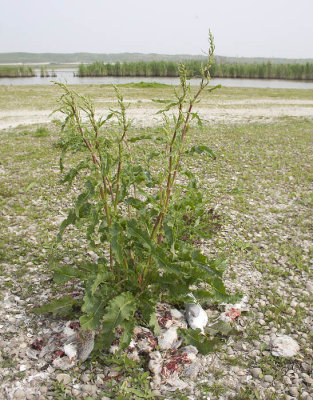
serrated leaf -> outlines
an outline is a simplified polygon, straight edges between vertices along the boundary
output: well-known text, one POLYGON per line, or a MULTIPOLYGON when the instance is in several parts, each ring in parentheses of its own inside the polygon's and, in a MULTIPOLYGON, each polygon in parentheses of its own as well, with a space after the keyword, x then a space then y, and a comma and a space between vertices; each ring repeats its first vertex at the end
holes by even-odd
POLYGON ((103 343, 104 347, 109 347, 114 339, 115 337, 115 331, 118 326, 121 326, 127 329, 128 326, 127 323, 123 326, 123 321, 130 321, 137 307, 136 300, 133 295, 129 292, 125 292, 115 297, 111 300, 106 308, 105 313, 102 320, 102 329, 101 336, 103 343))
POLYGON ((195 145, 197 146, 192 146, 190 150, 186 152, 189 153, 187 154, 194 156, 192 155, 199 154, 206 154, 210 156, 211 158, 216 159, 216 157, 212 149, 205 145, 195 145))
POLYGON ((134 143, 138 141, 144 140, 148 140, 152 139, 152 135, 151 134, 149 135, 145 134, 147 135, 142 135, 129 138, 127 142, 134 143))
POLYGON ((118 262, 118 263, 122 264, 123 260, 123 250, 120 241, 120 239, 122 235, 122 229, 120 225, 116 222, 115 222, 110 229, 111 237, 110 243, 111 245, 112 250, 118 262))
POLYGON ((146 206, 145 202, 144 202, 139 199, 132 197, 127 197, 129 198, 125 199, 126 204, 128 204, 132 206, 137 209, 141 209, 145 207, 146 206))
POLYGON ((81 310, 85 313, 80 318, 80 323, 83 330, 91 329, 92 330, 96 330, 100 325, 102 316, 104 315, 105 306, 106 304, 104 298, 99 296, 95 296, 88 293, 84 296, 84 302, 81 310))
POLYGON ((149 325, 152 329, 155 335, 160 335, 161 331, 155 312, 153 312, 150 317, 149 324, 149 325))
POLYGON ((49 303, 41 306, 41 307, 33 309, 33 312, 37 314, 42 313, 50 313, 50 312, 54 314, 63 314, 71 310, 72 307, 77 301, 70 296, 64 296, 64 297, 57 299, 53 300, 49 303))
POLYGON ((72 279, 81 279, 85 278, 83 272, 76 268, 66 265, 64 265, 54 270, 54 274, 53 278, 56 283, 64 283, 72 279))
POLYGON ((199 329, 194 330, 192 329, 182 329, 179 331, 182 335, 184 339, 184 343, 187 345, 192 345, 196 347, 201 354, 205 355, 209 353, 214 351, 215 348, 219 341, 218 339, 214 338, 215 339, 210 339, 205 336, 201 334, 201 330, 199 329))
POLYGON ((64 220, 63 221, 60 226, 58 235, 57 236, 57 240, 60 241, 61 241, 62 237, 62 235, 67 227, 70 225, 75 224, 77 217, 75 213, 75 210, 71 210, 68 215, 66 219, 64 220))
POLYGON ((214 324, 210 326, 205 328, 205 333, 208 335, 213 336, 219 333, 225 336, 227 336, 231 334, 234 330, 234 328, 228 323, 224 321, 220 320, 214 324))
POLYGON ((112 274, 111 273, 107 271, 108 272, 101 272, 97 274, 91 286, 90 287, 91 294, 94 295, 99 285, 108 281, 108 279, 110 279, 112 274))

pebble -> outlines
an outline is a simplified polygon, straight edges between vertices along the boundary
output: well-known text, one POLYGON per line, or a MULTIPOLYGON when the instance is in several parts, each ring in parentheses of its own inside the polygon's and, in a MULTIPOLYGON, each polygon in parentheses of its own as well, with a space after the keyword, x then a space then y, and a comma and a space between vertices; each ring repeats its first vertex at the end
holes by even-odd
POLYGON ((77 398, 80 394, 81 396, 81 391, 79 389, 73 388, 72 391, 72 395, 75 397, 73 398, 77 398))
POLYGON ((96 394, 97 390, 98 389, 96 385, 85 384, 81 386, 83 391, 93 395, 96 394))
POLYGON ((17 389, 14 393, 14 399, 18 400, 19 399, 24 399, 26 398, 26 394, 23 389, 17 389))
POLYGON ((83 382, 86 383, 90 382, 90 376, 87 374, 82 374, 81 378, 79 379, 83 382))
POLYGON ((282 379, 284 384, 288 385, 289 387, 292 383, 289 377, 288 376, 284 376, 282 379))
POLYGON ((62 384, 66 385, 71 382, 71 378, 70 375, 62 373, 61 373, 57 375, 56 378, 59 383, 64 383, 62 384))
POLYGON ((307 375, 302 374, 304 375, 304 380, 308 385, 313 386, 313 378, 312 378, 307 375))
POLYGON ((298 395, 298 391, 297 387, 293 386, 289 388, 289 393, 293 396, 297 397, 298 395))
POLYGON ((253 368, 252 370, 251 368, 251 373, 253 377, 257 378, 262 374, 262 370, 259 368, 253 368))
POLYGON ((265 375, 264 378, 265 381, 270 383, 273 382, 274 379, 273 376, 269 375, 265 375))

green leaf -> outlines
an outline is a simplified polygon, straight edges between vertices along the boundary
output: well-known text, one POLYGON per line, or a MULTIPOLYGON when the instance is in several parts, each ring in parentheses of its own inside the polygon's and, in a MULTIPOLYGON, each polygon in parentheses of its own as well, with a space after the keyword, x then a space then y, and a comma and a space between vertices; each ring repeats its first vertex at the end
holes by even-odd
POLYGON ((58 235, 57 236, 57 240, 60 241, 61 241, 63 233, 68 226, 73 224, 74 225, 77 219, 77 217, 75 213, 75 210, 71 210, 68 215, 66 219, 64 220, 63 221, 60 226, 58 235))
POLYGON ((186 152, 188 153, 186 154, 192 155, 192 156, 196 154, 206 154, 210 156, 211 158, 216 159, 216 157, 212 149, 205 145, 195 145, 197 146, 192 146, 190 150, 186 152))
POLYGON ((160 335, 161 331, 155 312, 153 312, 150 317, 149 324, 149 325, 152 329, 155 335, 160 335))
POLYGON ((50 313, 50 312, 54 314, 64 314, 71 310, 73 305, 77 302, 73 297, 69 296, 65 296, 58 299, 53 300, 49 303, 41 306, 41 307, 33 309, 32 311, 37 314, 42 313, 50 313))
POLYGON ((143 135, 132 137, 128 139, 128 142, 132 143, 143 140, 148 140, 152 139, 152 135, 151 134, 149 135, 143 135))
POLYGON ((112 278, 112 274, 108 271, 104 271, 106 272, 99 272, 96 276, 91 286, 90 287, 91 294, 94 295, 99 285, 106 282, 111 278, 112 278))
POLYGON ((213 339, 212 340, 201 334, 201 330, 199 329, 194 330, 192 329, 180 329, 179 332, 183 337, 184 339, 184 343, 187 345, 192 345, 196 347, 201 354, 205 355, 209 353, 214 351, 215 348, 219 341, 219 340, 215 338, 213 339))
POLYGON ((121 236, 122 238, 123 231, 121 225, 116 222, 115 222, 110 229, 111 237, 111 238, 110 242, 113 253, 114 253, 119 264, 123 264, 123 250, 120 241, 121 236))
POLYGON ((129 198, 125 199, 126 204, 128 204, 132 206, 137 209, 141 209, 146 207, 146 206, 145 202, 144 202, 139 199, 132 197, 127 197, 129 198))
POLYGON ((135 311, 136 311, 137 306, 135 297, 129 292, 125 292, 111 299, 106 309, 102 321, 102 327, 101 338, 105 347, 109 347, 115 338, 115 331, 118 326, 122 326, 126 331, 131 326, 126 322, 131 320, 135 311), (123 323, 126 321, 125 325, 123 323))
POLYGON ((31 182, 27 187, 25 190, 25 193, 29 192, 30 190, 37 186, 37 183, 35 182, 31 182))
POLYGON ((64 283, 72 279, 82 279, 85 277, 83 273, 83 272, 76 268, 66 265, 64 265, 54 270, 54 274, 53 278, 56 283, 64 283))
POLYGON ((192 117, 192 119, 197 119, 197 122, 198 126, 202 128, 203 126, 200 116, 199 117, 198 113, 191 113, 192 117))
POLYGON ((228 323, 224 321, 220 320, 219 321, 209 327, 207 327, 205 328, 205 332, 207 335, 214 336, 219 333, 220 334, 224 336, 228 336, 232 333, 234 332, 234 328, 228 323))
POLYGON ((94 296, 88 293, 84 297, 84 302, 81 310, 85 313, 80 318, 80 323, 83 330, 89 329, 96 330, 100 325, 102 316, 104 315, 105 303, 105 299, 100 296, 94 296))

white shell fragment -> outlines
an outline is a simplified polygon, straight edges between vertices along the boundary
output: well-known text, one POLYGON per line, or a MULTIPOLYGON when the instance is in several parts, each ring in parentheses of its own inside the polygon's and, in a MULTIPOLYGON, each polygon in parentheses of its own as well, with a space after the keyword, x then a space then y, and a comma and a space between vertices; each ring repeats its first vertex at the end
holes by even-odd
POLYGON ((296 355, 300 349, 298 344, 295 340, 290 337, 286 335, 281 335, 271 340, 270 345, 271 345, 272 353, 274 356, 281 357, 292 357, 296 355))
POLYGON ((200 328, 203 334, 204 332, 204 328, 207 324, 208 322, 208 318, 207 314, 203 309, 200 304, 188 303, 189 304, 185 304, 185 308, 186 312, 185 313, 186 319, 190 327, 195 330, 196 329, 200 328))

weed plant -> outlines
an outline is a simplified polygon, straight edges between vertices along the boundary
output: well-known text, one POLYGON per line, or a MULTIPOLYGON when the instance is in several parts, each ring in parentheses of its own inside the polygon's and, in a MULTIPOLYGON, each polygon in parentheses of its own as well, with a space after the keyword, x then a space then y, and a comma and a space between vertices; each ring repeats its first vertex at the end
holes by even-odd
MULTIPOLYGON (((61 82, 56 84, 63 90, 58 110, 65 115, 62 138, 61 170, 64 171, 64 159, 67 152, 79 152, 82 157, 78 164, 64 174, 63 182, 71 185, 79 175, 84 183, 84 189, 77 197, 74 205, 60 227, 59 240, 71 224, 84 228, 87 238, 100 258, 94 263, 86 262, 75 267, 66 265, 55 268, 54 279, 59 285, 73 279, 80 280, 85 290, 83 300, 66 296, 40 308, 41 312, 54 312, 67 311, 78 306, 81 311, 80 322, 83 330, 98 330, 96 349, 108 348, 115 339, 117 330, 121 331, 120 348, 126 348, 131 340, 134 326, 138 324, 151 327, 157 335, 159 328, 155 312, 156 303, 162 301, 180 307, 191 299, 188 294, 192 293, 199 302, 206 301, 216 302, 230 300, 223 283, 222 276, 225 265, 221 260, 208 259, 196 246, 193 238, 206 236, 204 215, 211 212, 207 209, 196 177, 188 167, 188 158, 203 152, 214 159, 213 151, 205 145, 187 147, 190 122, 194 120, 201 124, 199 116, 192 110, 204 90, 213 91, 216 87, 209 88, 210 76, 209 70, 213 62, 214 44, 210 33, 210 46, 207 63, 201 66, 201 81, 197 90, 192 90, 187 81, 187 71, 183 64, 179 65, 180 89, 175 91, 175 101, 163 101, 164 107, 160 112, 164 120, 163 130, 155 134, 130 135, 131 122, 127 117, 123 96, 116 86, 115 90, 119 108, 110 112, 105 118, 96 118, 94 105, 89 98, 80 95, 61 82), (108 121, 113 118, 117 123, 114 130, 108 126, 108 121)), ((212 349, 212 342, 197 331, 188 330, 183 333, 186 343, 194 344, 204 353, 212 349)))

